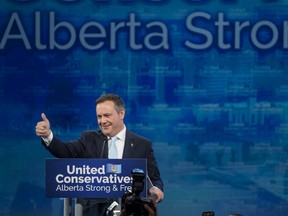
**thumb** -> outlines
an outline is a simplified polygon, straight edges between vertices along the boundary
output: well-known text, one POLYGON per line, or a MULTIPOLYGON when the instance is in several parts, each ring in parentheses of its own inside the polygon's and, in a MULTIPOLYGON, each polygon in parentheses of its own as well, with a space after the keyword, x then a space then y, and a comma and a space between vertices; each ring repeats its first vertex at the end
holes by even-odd
POLYGON ((44 113, 42 113, 41 116, 44 122, 49 122, 49 121, 44 113))

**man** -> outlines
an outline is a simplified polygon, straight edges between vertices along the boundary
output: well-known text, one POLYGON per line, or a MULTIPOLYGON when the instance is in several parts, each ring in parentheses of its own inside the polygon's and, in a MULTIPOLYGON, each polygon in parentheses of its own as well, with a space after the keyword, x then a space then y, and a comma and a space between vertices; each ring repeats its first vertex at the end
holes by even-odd
MULTIPOLYGON (((96 101, 96 114, 100 131, 85 131, 80 138, 74 141, 64 142, 54 136, 50 128, 50 123, 43 112, 41 115, 43 121, 38 122, 36 126, 36 135, 42 137, 42 142, 46 149, 55 156, 61 158, 147 158, 147 173, 152 182, 153 186, 149 189, 149 193, 153 196, 155 196, 156 203, 161 201, 164 197, 163 190, 163 184, 152 147, 151 141, 132 132, 127 129, 124 123, 125 107, 123 100, 118 95, 112 94, 106 94, 99 97, 96 101), (110 155, 108 148, 108 145, 112 145, 111 140, 114 136, 116 139, 115 143, 116 155, 114 150, 114 156, 110 155)), ((112 200, 102 199, 77 199, 79 203, 83 205, 83 215, 100 216, 104 215, 105 210, 112 200)))

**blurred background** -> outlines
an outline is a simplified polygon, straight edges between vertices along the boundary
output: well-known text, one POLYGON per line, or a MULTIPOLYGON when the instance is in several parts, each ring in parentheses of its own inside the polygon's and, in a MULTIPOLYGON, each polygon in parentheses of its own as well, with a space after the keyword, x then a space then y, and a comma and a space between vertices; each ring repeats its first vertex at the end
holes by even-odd
POLYGON ((62 215, 64 200, 45 198, 45 158, 54 158, 41 146, 39 138, 35 136, 34 129, 43 111, 50 121, 54 133, 63 140, 77 139, 84 130, 98 129, 95 113, 95 101, 102 93, 117 93, 125 100, 127 109, 125 121, 127 128, 151 139, 165 186, 165 201, 158 205, 160 216, 185 215, 200 216, 203 211, 213 210, 217 216, 222 216, 237 213, 247 216, 257 215, 266 216, 286 216, 288 212, 288 61, 288 39, 287 0, 238 1, 234 0, 160 0, 156 1, 142 0, 65 0, 7 0, 1 1, 0 40, 0 214, 4 216, 53 216, 62 215))

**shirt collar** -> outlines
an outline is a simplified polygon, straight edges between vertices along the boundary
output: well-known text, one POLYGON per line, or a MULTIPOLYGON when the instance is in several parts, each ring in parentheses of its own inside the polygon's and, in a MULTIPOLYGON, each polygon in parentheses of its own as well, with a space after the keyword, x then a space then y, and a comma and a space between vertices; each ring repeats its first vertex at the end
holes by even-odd
POLYGON ((126 127, 124 124, 124 128, 116 135, 118 139, 121 139, 119 140, 123 141, 125 140, 126 132, 126 127))

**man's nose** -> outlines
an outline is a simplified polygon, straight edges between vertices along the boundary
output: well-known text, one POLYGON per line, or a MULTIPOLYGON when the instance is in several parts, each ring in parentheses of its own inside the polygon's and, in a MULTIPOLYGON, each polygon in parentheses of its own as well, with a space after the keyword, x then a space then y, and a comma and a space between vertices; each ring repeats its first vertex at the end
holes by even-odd
POLYGON ((107 122, 107 119, 105 117, 101 117, 101 119, 99 119, 99 124, 103 124, 107 122))

